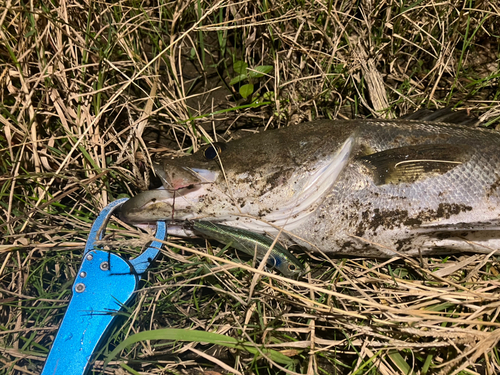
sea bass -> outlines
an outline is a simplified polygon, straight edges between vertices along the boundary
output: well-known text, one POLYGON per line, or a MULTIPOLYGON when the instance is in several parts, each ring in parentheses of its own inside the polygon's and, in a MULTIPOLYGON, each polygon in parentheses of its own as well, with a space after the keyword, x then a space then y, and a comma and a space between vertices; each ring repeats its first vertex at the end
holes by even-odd
MULTIPOLYGON (((396 120, 321 120, 260 133, 226 143, 213 143, 186 157, 162 160, 153 167, 163 183, 163 189, 144 192, 131 199, 122 206, 121 218, 132 223, 150 223, 159 220, 169 220, 173 223, 186 220, 206 220, 273 236, 282 229, 281 239, 288 245, 296 244, 313 251, 368 257, 390 257, 400 254, 412 256, 442 253, 471 252, 488 253, 500 249, 500 133, 487 129, 442 122, 400 119, 396 120)), ((193 232, 171 224, 169 234, 195 236, 193 232)))

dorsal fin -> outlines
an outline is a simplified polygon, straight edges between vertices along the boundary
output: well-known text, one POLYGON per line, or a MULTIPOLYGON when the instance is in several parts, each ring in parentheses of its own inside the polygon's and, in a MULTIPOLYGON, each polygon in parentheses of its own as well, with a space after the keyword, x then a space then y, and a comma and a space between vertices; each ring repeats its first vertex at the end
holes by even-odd
POLYGON ((422 109, 419 110, 401 117, 401 119, 411 120, 439 122, 448 123, 471 126, 475 126, 481 124, 480 120, 476 117, 468 114, 464 111, 452 111, 450 107, 445 108, 436 110, 422 109))
POLYGON ((373 171, 373 178, 376 185, 407 183, 413 183, 431 177, 444 174, 449 171, 468 160, 470 146, 463 144, 425 144, 421 145, 407 146, 386 150, 361 157, 373 171))

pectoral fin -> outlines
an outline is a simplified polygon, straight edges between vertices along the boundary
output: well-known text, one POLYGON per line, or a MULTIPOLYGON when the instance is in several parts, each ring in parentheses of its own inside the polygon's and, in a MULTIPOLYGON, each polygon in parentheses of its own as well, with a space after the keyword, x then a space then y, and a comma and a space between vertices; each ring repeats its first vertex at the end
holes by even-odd
POLYGON ((372 154, 360 157, 373 172, 373 177, 376 185, 407 183, 413 183, 431 177, 441 175, 451 170, 469 159, 469 146, 462 144, 455 145, 449 144, 434 144, 430 145, 424 145, 408 146, 386 150, 372 154))

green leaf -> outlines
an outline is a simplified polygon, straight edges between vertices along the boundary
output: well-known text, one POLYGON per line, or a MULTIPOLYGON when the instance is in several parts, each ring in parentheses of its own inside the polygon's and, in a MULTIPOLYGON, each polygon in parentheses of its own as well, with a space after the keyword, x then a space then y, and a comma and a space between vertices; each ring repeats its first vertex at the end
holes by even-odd
POLYGON ((136 371, 129 366, 124 363, 120 363, 120 366, 127 371, 134 375, 140 375, 140 373, 136 371))
POLYGON ((263 99, 266 100, 274 100, 275 93, 273 92, 275 91, 268 91, 263 94, 263 99))
MULTIPOLYGON (((246 351, 260 357, 260 353, 256 346, 248 342, 242 342, 232 337, 210 332, 196 330, 178 329, 172 329, 168 328, 156 330, 140 332, 129 337, 117 346, 107 357, 105 363, 107 364, 117 356, 120 351, 133 344, 140 341, 151 340, 168 340, 175 341, 198 342, 209 343, 246 351)), ((260 347, 260 351, 274 361, 281 364, 288 365, 293 364, 294 360, 277 351, 260 347)))
POLYGON ((248 65, 246 62, 242 61, 239 60, 234 63, 233 68, 235 72, 242 75, 245 74, 246 76, 248 65))
POLYGON ((196 50, 193 48, 190 49, 190 54, 189 58, 190 60, 194 60, 196 56, 196 50))
POLYGON ((229 83, 229 85, 234 85, 239 82, 244 80, 247 79, 247 75, 246 74, 242 74, 232 79, 229 83))
POLYGON ((394 351, 389 351, 389 356, 397 367, 398 367, 402 374, 408 375, 412 373, 411 367, 408 364, 402 356, 398 352, 394 351))
POLYGON ((267 65, 262 65, 264 66, 259 66, 255 68, 251 71, 249 71, 248 76, 250 78, 257 78, 261 77, 270 72, 273 70, 273 66, 267 65))
POLYGON ((242 86, 241 86, 239 90, 240 95, 244 98, 246 99, 249 96, 253 94, 254 90, 254 85, 252 84, 246 84, 242 86))

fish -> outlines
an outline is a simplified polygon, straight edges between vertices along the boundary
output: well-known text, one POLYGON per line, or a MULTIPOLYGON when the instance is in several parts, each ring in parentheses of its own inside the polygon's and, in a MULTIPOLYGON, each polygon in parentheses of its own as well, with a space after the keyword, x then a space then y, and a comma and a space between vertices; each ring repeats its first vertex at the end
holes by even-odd
MULTIPOLYGON (((273 244, 274 240, 264 235, 255 233, 244 229, 231 227, 206 221, 195 221, 190 223, 186 224, 192 230, 203 235, 208 238, 216 240, 222 243, 227 244, 236 249, 244 252, 252 256, 256 256, 257 259, 262 260, 273 244)), ((278 270, 285 276, 291 278, 296 278, 300 276, 305 272, 305 268, 299 260, 280 244, 277 241, 272 248, 269 256, 267 262, 269 266, 278 270)))
MULTIPOLYGON (((155 223, 158 219, 174 222, 202 220, 272 236, 281 231, 280 241, 287 246, 298 245, 308 251, 362 257, 390 258, 396 256, 419 256, 468 252, 483 253, 499 252, 500 246, 500 133, 494 130, 455 123, 459 119, 468 117, 460 112, 435 116, 432 121, 416 116, 394 119, 319 120, 258 133, 225 143, 213 142, 189 156, 161 159, 152 166, 162 182, 163 188, 142 192, 122 205, 121 218, 133 224, 155 223)), ((197 234, 181 226, 170 225, 169 234, 194 238, 197 234)))

